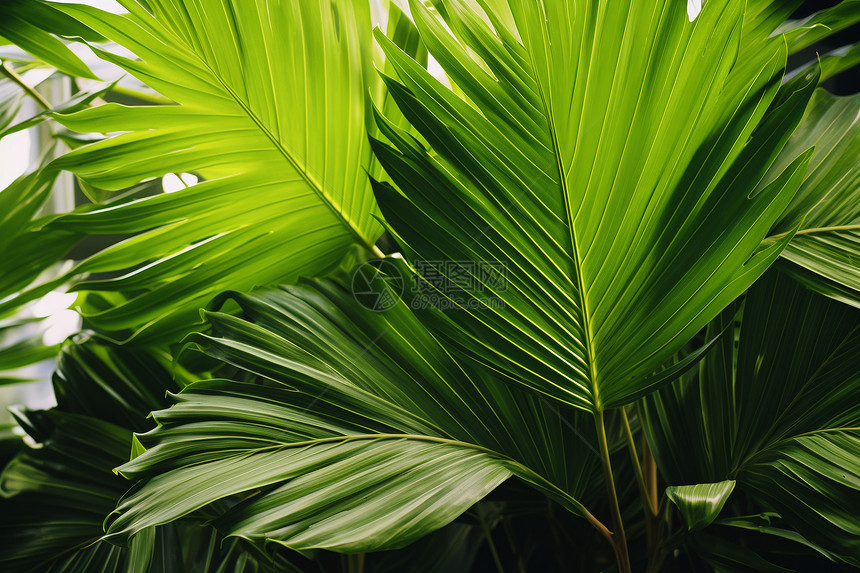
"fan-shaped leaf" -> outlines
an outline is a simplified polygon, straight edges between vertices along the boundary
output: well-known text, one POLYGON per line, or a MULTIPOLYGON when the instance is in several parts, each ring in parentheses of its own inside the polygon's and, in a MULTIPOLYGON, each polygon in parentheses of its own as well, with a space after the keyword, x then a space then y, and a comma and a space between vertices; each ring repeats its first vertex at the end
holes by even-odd
POLYGON ((78 289, 121 294, 126 300, 106 310, 88 308, 89 320, 100 329, 123 335, 133 330, 142 342, 175 337, 198 319, 197 309, 219 291, 293 280, 301 274, 321 274, 338 263, 354 244, 371 250, 380 230, 367 173, 377 173, 367 141, 366 94, 384 93, 371 63, 369 7, 363 2, 317 0, 280 3, 197 0, 180 5, 160 0, 143 2, 125 1, 129 15, 113 15, 85 6, 61 5, 60 9, 133 52, 140 62, 95 49, 101 57, 119 65, 179 105, 128 108, 114 103, 57 118, 70 129, 83 132, 126 133, 74 151, 57 161, 54 166, 71 170, 96 187, 115 190, 171 172, 194 172, 207 180, 197 186, 170 194, 72 215, 54 222, 53 228, 99 233, 144 233, 88 259, 80 268, 81 272, 127 271, 121 278, 82 283, 78 289))
POLYGON ((809 155, 801 153, 764 192, 752 193, 794 128, 817 80, 814 72, 795 80, 774 100, 785 59, 784 42, 780 38, 761 39, 755 66, 735 65, 742 20, 741 4, 710 2, 691 24, 681 3, 511 2, 511 16, 494 3, 459 0, 445 3, 446 23, 418 2, 412 2, 412 12, 426 45, 464 95, 448 90, 378 33, 379 40, 398 75, 388 79, 390 93, 411 123, 432 147, 432 151, 380 120, 391 146, 379 144, 376 153, 400 191, 379 184, 376 193, 387 222, 409 258, 429 262, 436 274, 456 272, 481 285, 483 278, 467 268, 445 269, 443 261, 487 261, 508 267, 505 290, 489 288, 478 300, 492 298, 505 303, 475 312, 458 308, 445 336, 482 362, 543 393, 580 408, 596 411, 625 404, 664 381, 648 378, 717 313, 754 281, 777 256, 782 244, 755 253, 761 239, 790 200, 802 177, 809 155), (452 39, 448 28, 455 30, 468 49, 452 39))
POLYGON ((251 322, 221 313, 207 313, 214 333, 196 337, 204 351, 258 377, 254 383, 217 380, 196 382, 177 395, 174 407, 154 413, 159 428, 138 437, 146 451, 118 469, 123 475, 144 480, 119 506, 107 532, 120 541, 151 525, 168 522, 223 498, 240 495, 248 499, 223 513, 214 523, 224 534, 274 542, 298 549, 319 547, 350 552, 400 547, 451 521, 512 474, 540 489, 575 513, 589 515, 574 497, 588 490, 598 459, 581 440, 594 437, 592 420, 579 435, 575 414, 561 412, 536 395, 457 362, 426 329, 403 301, 381 314, 357 305, 351 293, 334 282, 321 281, 256 295, 233 295, 251 322))

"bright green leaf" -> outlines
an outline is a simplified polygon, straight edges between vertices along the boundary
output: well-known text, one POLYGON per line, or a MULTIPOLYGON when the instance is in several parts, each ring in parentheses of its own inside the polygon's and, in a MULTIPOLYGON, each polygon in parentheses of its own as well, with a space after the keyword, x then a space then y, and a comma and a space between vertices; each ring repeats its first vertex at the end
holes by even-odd
MULTIPOLYGON (((391 145, 379 143, 376 153, 399 190, 381 183, 375 191, 388 225, 408 258, 435 264, 433 273, 450 273, 440 261, 485 261, 507 267, 506 288, 468 295, 482 310, 456 304, 444 336, 483 363, 544 394, 591 412, 622 405, 667 381, 648 378, 728 303, 744 291, 777 256, 784 242, 756 253, 760 240, 791 199, 802 178, 810 153, 799 153, 764 192, 752 193, 795 127, 817 81, 816 73, 807 73, 776 94, 786 55, 782 40, 762 41, 753 66, 736 65, 743 13, 741 4, 711 2, 691 24, 681 3, 608 4, 512 2, 513 21, 483 2, 483 15, 472 1, 447 2, 444 22, 417 1, 410 5, 425 44, 465 96, 449 91, 378 32, 378 38, 398 77, 387 79, 390 93, 410 122, 432 146, 432 152, 381 119, 380 124, 391 145), (469 49, 454 41, 448 29, 456 30, 469 49), (483 303, 490 299, 504 303, 493 307, 483 303)), ((482 277, 463 268, 464 275, 481 285, 482 277)))
POLYGON ((296 1, 272 11, 264 0, 237 3, 197 0, 180 5, 162 0, 125 3, 130 15, 113 15, 85 6, 62 5, 57 7, 136 54, 140 62, 95 49, 100 57, 119 65, 179 105, 132 107, 109 104, 56 118, 67 127, 80 132, 129 132, 76 150, 55 162, 55 166, 71 170, 98 188, 117 190, 166 173, 193 172, 206 180, 199 185, 173 193, 68 216, 55 222, 51 228, 98 233, 142 233, 83 262, 80 271, 124 273, 116 279, 82 283, 77 289, 121 293, 126 301, 107 310, 84 309, 93 325, 123 339, 133 332, 141 343, 175 339, 199 320, 197 309, 218 292, 294 280, 299 276, 321 274, 336 266, 355 244, 370 250, 381 231, 367 173, 378 173, 367 138, 367 93, 385 93, 372 65, 368 6, 362 2, 296 1))
POLYGON ((56 10, 50 5, 37 0, 5 0, 0 6, 0 34, 7 39, 35 57, 69 75, 92 79, 98 79, 80 59, 58 38, 51 33, 67 32, 76 35, 85 33, 83 27, 56 10), (46 31, 43 27, 51 31, 46 31))

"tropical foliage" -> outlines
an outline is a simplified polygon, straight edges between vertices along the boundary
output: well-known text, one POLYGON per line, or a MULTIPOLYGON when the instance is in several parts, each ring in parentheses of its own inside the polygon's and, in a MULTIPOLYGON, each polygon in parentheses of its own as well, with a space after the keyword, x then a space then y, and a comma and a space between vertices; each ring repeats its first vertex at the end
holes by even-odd
POLYGON ((818 58, 815 49, 860 22, 860 2, 848 0, 799 19, 801 1, 646 2, 587 0, 121 0, 122 14, 76 4, 15 0, 0 5, 0 39, 24 51, 2 64, 0 136, 47 124, 60 146, 0 193, 0 334, 12 342, 0 351, 0 371, 58 355, 52 409, 13 408, 17 429, 0 427, 1 565, 8 571, 652 571, 841 571, 860 563, 860 321, 860 95, 834 95, 821 86, 860 64, 857 45, 839 46, 818 58), (75 292, 86 330, 57 346, 8 334, 31 323, 19 310, 61 287, 75 292), (48 103, 22 73, 44 67, 74 80, 76 89, 65 104, 48 103), (70 213, 43 212, 57 176, 72 172, 84 200, 70 213), (45 111, 22 119, 17 111, 24 97, 36 98, 45 111), (168 174, 190 185, 166 194, 152 184, 168 174), (117 71, 137 78, 137 91, 119 84, 117 71))

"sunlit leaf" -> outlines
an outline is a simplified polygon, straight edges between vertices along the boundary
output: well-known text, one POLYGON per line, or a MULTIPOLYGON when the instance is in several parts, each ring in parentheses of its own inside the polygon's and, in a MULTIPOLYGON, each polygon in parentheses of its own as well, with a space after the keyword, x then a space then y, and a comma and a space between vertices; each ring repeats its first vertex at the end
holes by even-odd
MULTIPOLYGON (((129 15, 112 15, 89 7, 64 5, 59 8, 131 51, 141 60, 132 60, 96 49, 101 58, 119 65, 178 105, 131 107, 109 104, 56 118, 64 125, 78 132, 125 133, 75 150, 56 162, 54 166, 71 170, 96 187, 116 191, 148 178, 184 172, 198 175, 205 181, 177 192, 71 215, 54 222, 52 228, 99 234, 141 233, 86 260, 78 270, 93 273, 112 272, 115 278, 80 283, 79 290, 119 294, 126 300, 107 309, 84 308, 92 325, 121 339, 133 334, 140 343, 174 340, 199 321, 198 308, 219 291, 295 280, 298 276, 323 274, 338 264, 355 245, 369 251, 381 232, 368 174, 379 174, 366 136, 376 130, 367 119, 368 93, 382 104, 385 90, 373 67, 368 4, 360 1, 295 1, 271 8, 266 0, 237 3, 197 0, 182 4, 161 1, 125 2, 129 15)), ((408 28, 398 36, 408 45, 408 28)))

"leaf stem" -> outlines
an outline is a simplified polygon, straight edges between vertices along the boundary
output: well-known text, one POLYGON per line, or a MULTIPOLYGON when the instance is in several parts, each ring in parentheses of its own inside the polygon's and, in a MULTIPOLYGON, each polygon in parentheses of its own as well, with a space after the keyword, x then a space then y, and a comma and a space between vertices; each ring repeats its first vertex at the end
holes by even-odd
POLYGON ((348 564, 348 569, 349 573, 364 573, 365 553, 358 553, 356 554, 350 554, 347 556, 348 564))
POLYGON ((613 527, 612 540, 620 573, 631 573, 630 561, 624 529, 611 465, 610 454, 606 435, 603 410, 594 413, 595 423, 600 449, 602 465, 611 508, 613 527))
POLYGON ((657 489, 657 467, 647 439, 644 432, 642 437, 643 447, 643 468, 646 484, 646 489, 651 500, 653 510, 655 515, 657 515, 659 508, 657 489))
POLYGON ((505 573, 495 545, 493 541, 490 529, 480 502, 475 505, 476 507, 480 523, 483 531, 490 551, 497 570, 500 573, 505 573))
POLYGON ((624 431, 627 443, 628 450, 633 466, 636 479, 643 505, 643 509, 653 517, 657 514, 657 508, 655 502, 650 496, 643 472, 643 468, 641 464, 629 421, 626 408, 620 407, 624 431))
MULTIPOLYGON (((804 229, 798 231, 794 233, 794 236, 806 235, 811 234, 829 232, 839 231, 860 230, 860 224, 851 224, 849 225, 833 226, 804 229)), ((774 242, 784 237, 789 234, 789 231, 775 235, 769 236, 764 240, 774 241, 774 242)))
MULTIPOLYGON (((667 555, 663 538, 666 524, 665 513, 667 509, 667 505, 660 506, 657 491, 657 467, 644 430, 642 434, 642 461, 645 486, 645 496, 649 500, 651 512, 645 515, 648 549, 648 568, 646 573, 659 571, 667 555)), ((640 420, 643 420, 641 408, 637 405, 640 420)))
POLYGON ((7 66, 7 62, 0 63, 0 71, 7 77, 16 84, 26 93, 34 99, 46 110, 50 110, 52 107, 50 103, 41 96, 36 90, 25 83, 21 77, 13 70, 7 66))
POLYGON ((584 514, 585 519, 614 546, 615 542, 612 531, 611 531, 599 520, 592 514, 586 510, 584 514))

